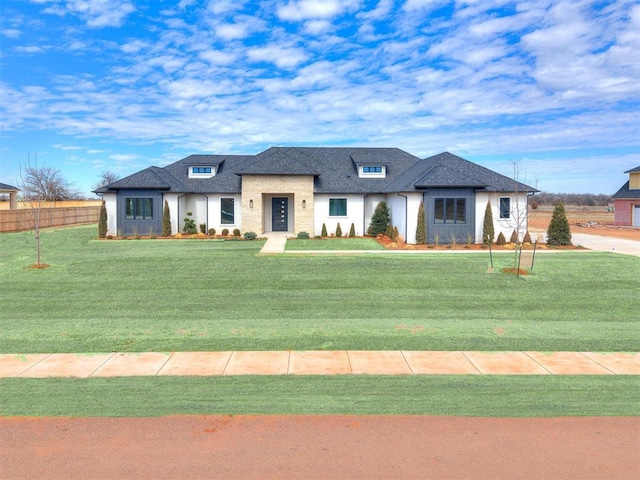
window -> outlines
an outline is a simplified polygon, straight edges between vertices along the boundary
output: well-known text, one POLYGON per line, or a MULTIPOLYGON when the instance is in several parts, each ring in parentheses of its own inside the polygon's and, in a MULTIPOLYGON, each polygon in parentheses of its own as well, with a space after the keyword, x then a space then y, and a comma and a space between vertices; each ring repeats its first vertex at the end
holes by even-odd
POLYGON ((499 215, 500 219, 509 219, 510 217, 510 198, 506 197, 503 197, 499 199, 499 215))
POLYGON ((329 198, 329 216, 347 216, 347 198, 329 198))
POLYGON ((434 204, 434 220, 436 224, 462 224, 466 223, 466 198, 436 198, 434 204))
POLYGON ((359 177, 381 178, 385 178, 386 174, 386 167, 383 165, 368 165, 362 166, 361 164, 358 168, 359 177))
POLYGON ((125 215, 126 220, 153 220, 153 198, 126 198, 125 201, 126 208, 125 215))
POLYGON ((221 198, 221 224, 226 225, 231 225, 235 223, 234 198, 221 198))
POLYGON ((189 166, 189 178, 210 178, 214 176, 216 172, 215 168, 212 166, 189 166))

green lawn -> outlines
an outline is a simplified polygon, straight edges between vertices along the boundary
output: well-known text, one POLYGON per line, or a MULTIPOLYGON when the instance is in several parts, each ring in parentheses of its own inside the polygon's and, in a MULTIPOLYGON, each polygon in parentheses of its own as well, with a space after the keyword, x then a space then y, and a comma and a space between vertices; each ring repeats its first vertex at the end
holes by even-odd
POLYGON ((159 416, 175 414, 391 414, 476 416, 495 417, 576 416, 639 416, 637 377, 628 376, 359 376, 299 377, 295 376, 189 377, 134 377, 81 379, 0 379, 0 416, 159 416))
MULTIPOLYGON (((36 258, 32 233, 0 234, 0 353, 134 351, 346 349, 639 351, 640 342, 640 258, 606 253, 569 252, 538 255, 533 275, 518 278, 500 273, 487 273, 488 254, 471 254, 319 256, 258 256, 262 241, 150 240, 94 241, 96 227, 77 227, 43 232, 43 261, 52 266, 41 271, 27 268, 36 258)), ((510 265, 513 253, 494 254, 497 267, 510 265)))
POLYGON ((382 245, 372 238, 323 238, 321 239, 292 239, 287 241, 286 250, 385 250, 382 245))

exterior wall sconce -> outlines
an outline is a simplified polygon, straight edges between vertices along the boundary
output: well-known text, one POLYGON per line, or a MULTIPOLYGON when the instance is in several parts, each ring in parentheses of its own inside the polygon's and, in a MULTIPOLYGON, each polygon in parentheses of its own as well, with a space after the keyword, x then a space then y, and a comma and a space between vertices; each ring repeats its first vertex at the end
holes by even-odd
POLYGON ((302 208, 306 208, 306 199, 303 199, 302 202, 302 208))
POLYGON ((254 208, 254 204, 253 199, 250 199, 249 204, 249 208, 252 209, 254 208))

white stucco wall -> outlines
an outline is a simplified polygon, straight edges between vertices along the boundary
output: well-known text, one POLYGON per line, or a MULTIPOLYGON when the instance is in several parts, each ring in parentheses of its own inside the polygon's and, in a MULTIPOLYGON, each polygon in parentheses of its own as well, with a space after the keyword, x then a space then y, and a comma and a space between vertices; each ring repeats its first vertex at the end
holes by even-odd
POLYGON ((501 192, 478 192, 476 198, 476 216, 475 243, 481 243, 485 211, 488 200, 491 205, 495 235, 494 242, 498 236, 502 232, 508 242, 513 231, 517 229, 520 241, 522 240, 528 228, 528 218, 527 193, 501 192), (499 201, 503 196, 511 199, 510 219, 500 219, 499 201))
POLYGON ((364 196, 360 194, 316 194, 314 197, 314 230, 313 235, 321 235, 323 222, 325 224, 329 235, 335 233, 337 225, 339 222, 342 230, 343 236, 347 236, 353 222, 357 236, 363 236, 368 225, 364 226, 365 205, 364 196), (333 217, 329 215, 329 198, 347 198, 347 216, 333 217))
POLYGON ((105 206, 107 211, 107 235, 117 235, 117 193, 105 193, 101 195, 105 202, 105 206))
POLYGON ((242 227, 242 207, 241 194, 208 194, 209 202, 208 211, 207 228, 214 228, 218 234, 225 228, 229 230, 231 234, 235 228, 239 229, 243 234, 242 227), (221 198, 234 198, 234 224, 221 224, 221 198))

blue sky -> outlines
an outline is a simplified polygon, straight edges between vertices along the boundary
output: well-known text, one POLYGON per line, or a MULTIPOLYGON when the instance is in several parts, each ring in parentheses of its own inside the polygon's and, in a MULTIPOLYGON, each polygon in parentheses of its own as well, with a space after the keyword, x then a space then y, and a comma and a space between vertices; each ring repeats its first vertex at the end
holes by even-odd
POLYGON ((627 179, 623 172, 640 165, 640 6, 637 1, 441 0, 209 0, 2 0, 0 20, 1 55, 0 60, 0 182, 19 184, 19 170, 29 160, 57 168, 81 190, 88 192, 103 169, 124 176, 151 165, 163 166, 193 153, 255 154, 272 145, 353 146, 393 146, 424 158, 446 150, 510 176, 516 163, 520 180, 547 192, 614 193, 627 179))

